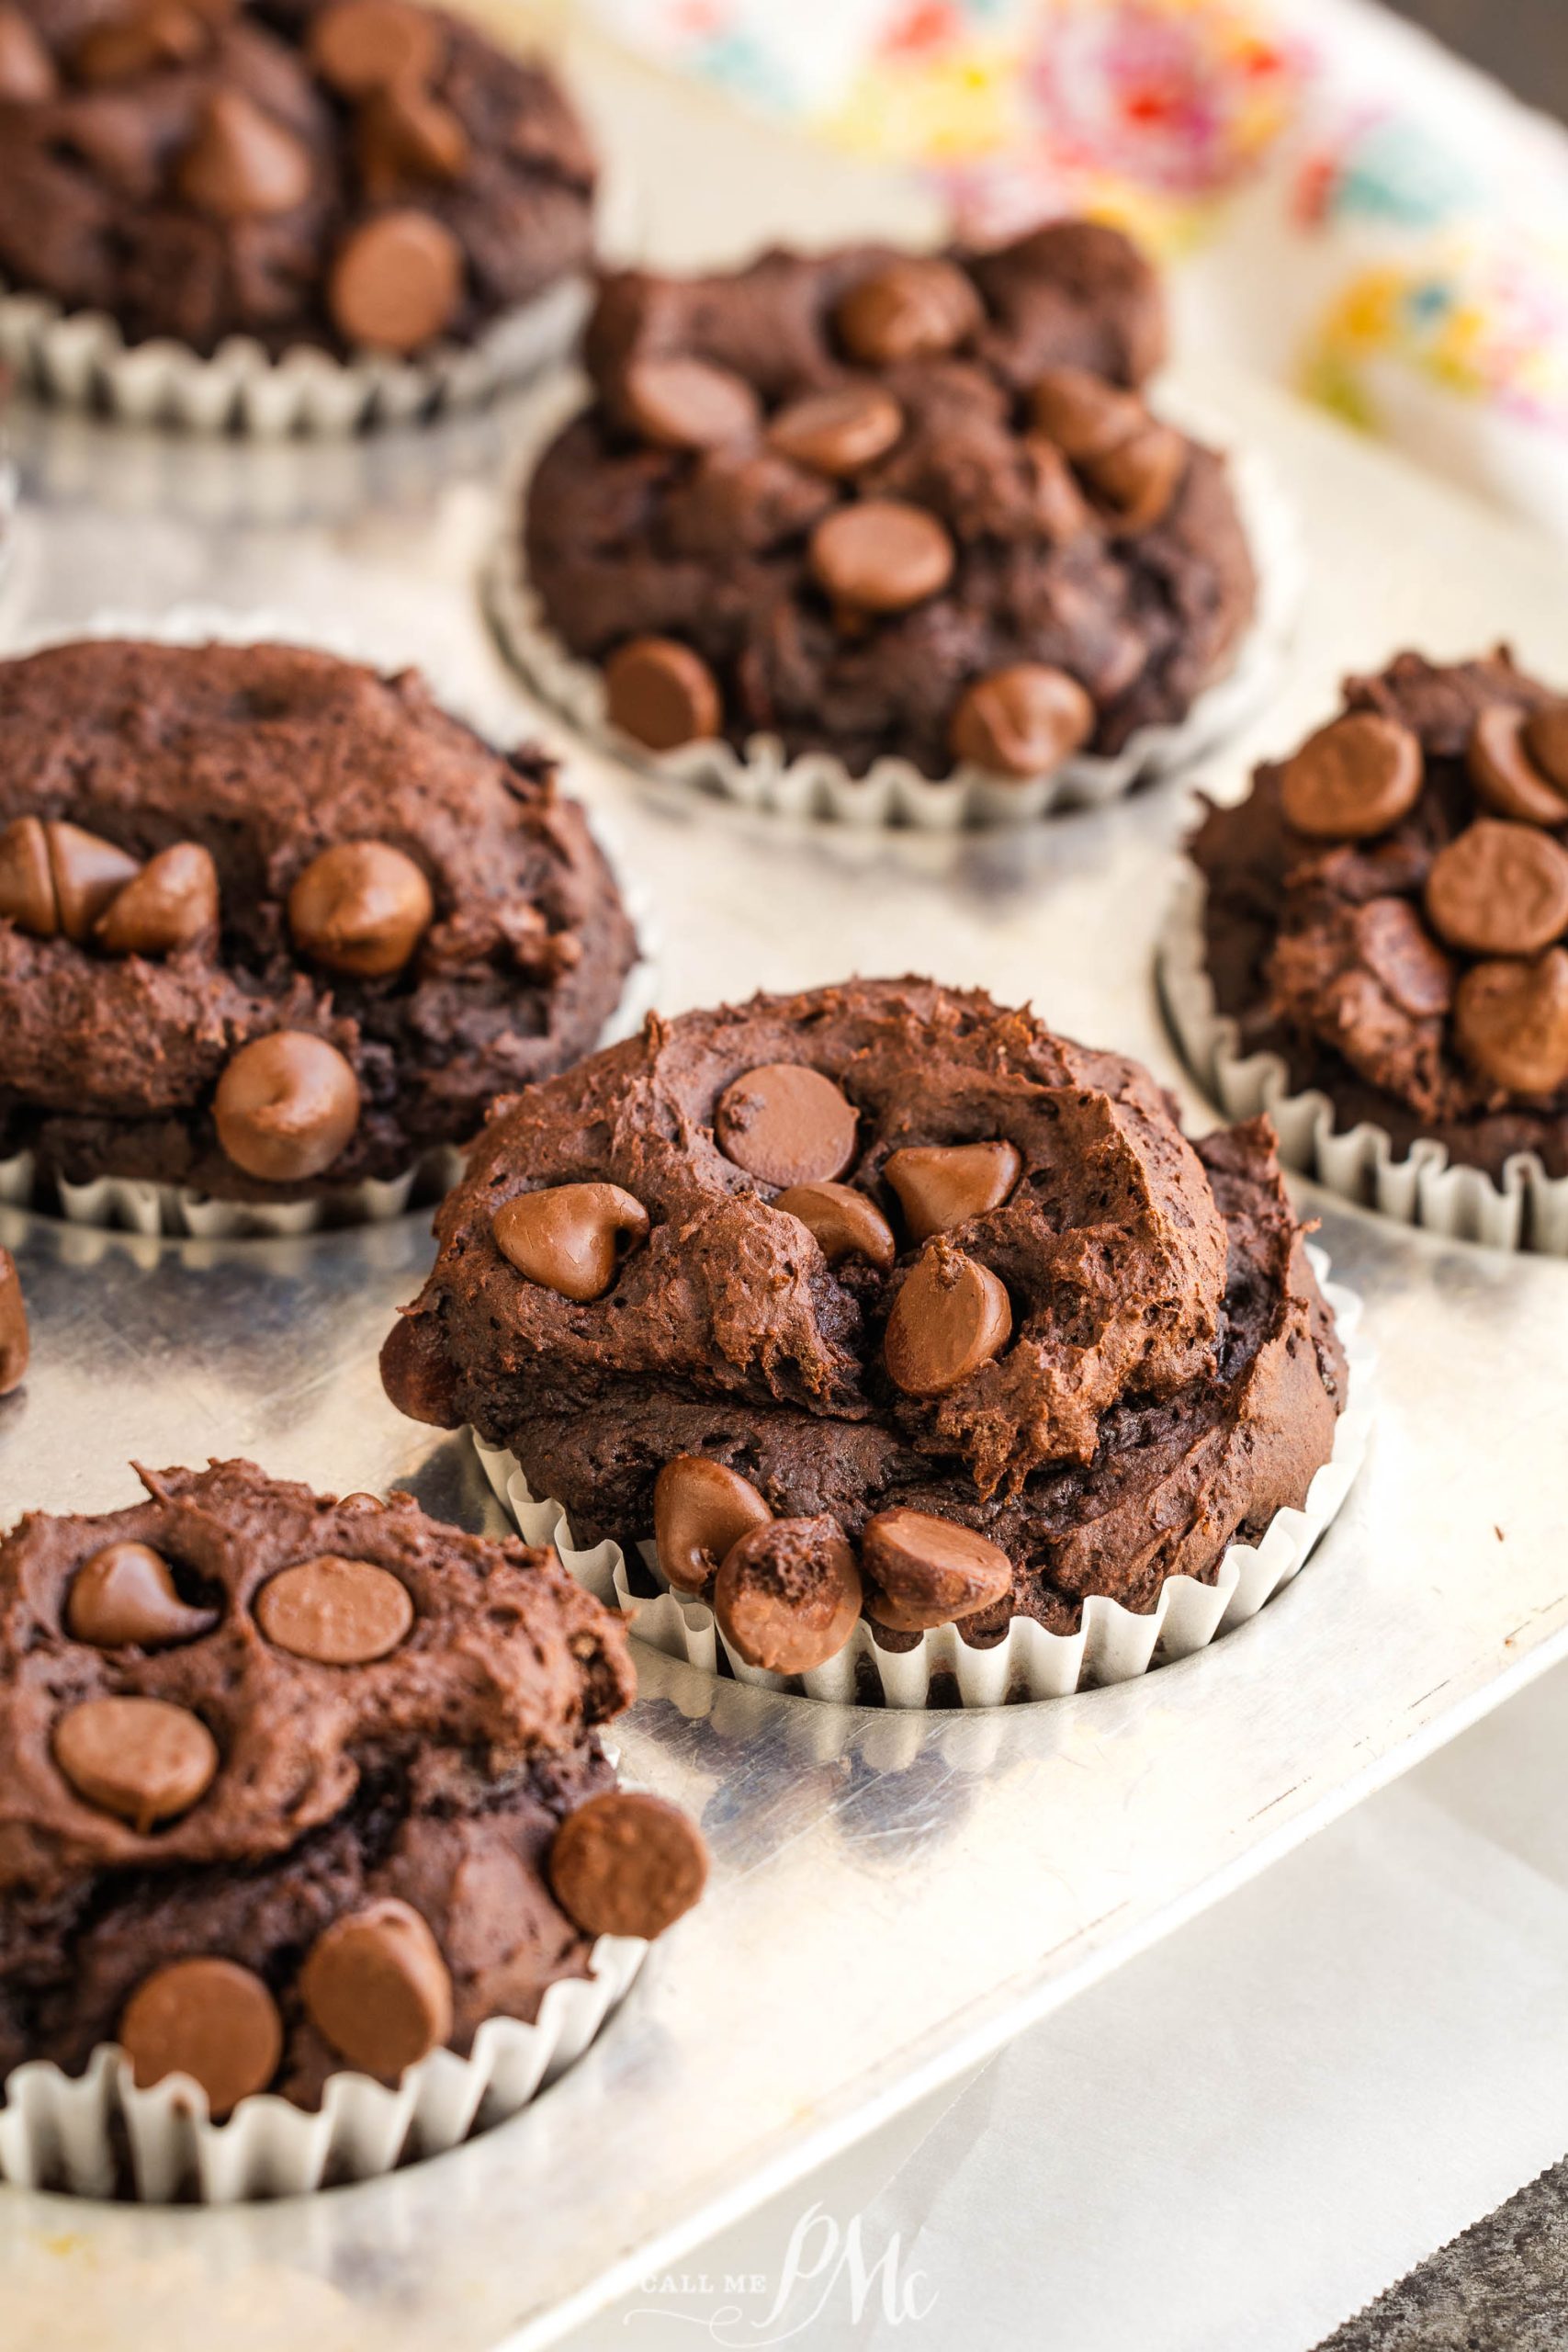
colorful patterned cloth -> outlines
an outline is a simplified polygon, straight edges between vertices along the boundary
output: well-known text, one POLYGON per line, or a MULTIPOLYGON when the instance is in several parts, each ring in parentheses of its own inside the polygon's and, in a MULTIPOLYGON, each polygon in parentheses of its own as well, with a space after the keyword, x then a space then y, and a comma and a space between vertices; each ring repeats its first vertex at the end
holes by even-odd
POLYGON ((615 32, 674 69, 699 74, 843 146, 939 175, 964 232, 999 236, 1049 212, 1084 209, 1128 226, 1172 266, 1184 332, 1282 379, 1568 539, 1568 135, 1368 0, 584 0, 615 32))

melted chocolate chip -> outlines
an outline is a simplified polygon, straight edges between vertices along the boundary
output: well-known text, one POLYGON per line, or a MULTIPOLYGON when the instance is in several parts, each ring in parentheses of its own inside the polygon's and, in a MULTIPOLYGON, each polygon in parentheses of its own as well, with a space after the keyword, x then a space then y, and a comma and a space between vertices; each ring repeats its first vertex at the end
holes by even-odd
POLYGON ((1568 851, 1548 834, 1530 826, 1482 818, 1444 846, 1434 858, 1427 880, 1425 902, 1431 926, 1447 944, 1476 956, 1533 956, 1568 930, 1568 851))
POLYGON ((295 1182, 323 1174, 341 1155, 355 1132, 360 1114, 360 1091, 352 1067, 334 1046, 308 1032, 280 1031, 251 1041, 233 1056, 219 1082, 213 1108, 219 1140, 227 1157, 248 1174, 268 1182, 295 1182))
POLYGON ((871 1617, 896 1631, 916 1633, 965 1619, 1010 1597, 1012 1589, 1012 1567, 1007 1553, 988 1539, 961 1523, 911 1509, 896 1508, 877 1513, 868 1521, 862 1537, 862 1565, 868 1581, 866 1606, 871 1617))
POLYGON ((221 2121, 243 2099, 266 2089, 283 2056, 283 2026, 276 2005, 265 1983, 251 1970, 225 1958, 200 1956, 174 1962, 143 1979, 127 2004, 120 2019, 118 2039, 131 2063, 135 2083, 144 2089, 175 2073, 190 2076, 206 2094, 211 2119, 221 2121))
POLYGON ((216 1610, 190 1607, 181 1599, 169 1563, 151 1546, 133 1541, 118 1541, 96 1551, 80 1566, 72 1581, 65 1611, 66 1628, 73 1639, 103 1649, 132 1645, 150 1651, 186 1643, 208 1634, 220 1622, 216 1610))
POLYGON ((1010 1142, 996 1141, 948 1147, 910 1147, 893 1153, 883 1171, 898 1196, 910 1238, 919 1243, 998 1208, 1009 1198, 1022 1173, 1022 1156, 1010 1142))
POLYGON ((985 316, 975 286, 964 271, 942 258, 919 256, 896 259, 858 281, 839 300, 834 322, 844 346, 855 359, 879 367, 913 359, 935 357, 952 351, 979 329, 985 316))
POLYGON ((491 1222, 496 1243, 506 1257, 527 1279, 581 1304, 597 1300, 612 1286, 625 1248, 648 1237, 650 1220, 644 1206, 621 1187, 605 1182, 562 1184, 515 1196, 497 1208, 491 1222))
POLYGON ((380 2080, 395 2084, 407 2068, 446 2041, 453 2027, 452 1984, 446 1962, 427 1922, 408 1903, 385 1897, 339 1919, 320 1937, 306 1958, 299 1981, 300 1998, 313 2024, 333 2049, 355 2067, 380 2080))
POLYGON ((1288 825, 1311 838, 1353 840, 1371 838, 1393 829, 1415 806, 1420 795, 1424 774, 1420 741, 1406 728, 1379 713, 1358 711, 1337 719, 1313 735, 1280 772, 1281 806, 1288 825))
POLYGON ((314 1663, 336 1667, 366 1665, 389 1656, 404 1642, 414 1622, 414 1606, 406 1587, 394 1573, 368 1562, 325 1553, 281 1570, 262 1586, 254 1603, 256 1621, 266 1639, 277 1648, 314 1663))
POLYGON ((606 1790, 570 1812, 557 1832, 550 1849, 548 1870, 552 1889, 563 1910, 585 1933, 652 1939, 661 1934, 698 1901, 707 1880, 707 1849, 694 1823, 678 1808, 649 1793, 606 1790))
POLYGON ((712 1605, 720 1631, 731 1649, 747 1664, 780 1674, 807 1673, 838 1654, 849 1639, 861 1611, 862 1584, 854 1555, 837 1521, 824 1516, 774 1521, 740 1537, 725 1558, 715 1584, 712 1605))
POLYGON ((929 1245, 907 1276, 894 1303, 885 1334, 884 1357, 889 1377, 906 1394, 922 1398, 943 1394, 981 1370, 1006 1344, 1011 1330, 1011 1307, 1005 1286, 990 1270, 940 1238, 929 1245))
POLYGON ((704 1455, 684 1454, 673 1458, 660 1468, 654 1488, 654 1530, 660 1566, 671 1585, 679 1591, 699 1595, 706 1589, 729 1550, 747 1532, 770 1522, 773 1515, 762 1497, 749 1481, 727 1466, 704 1455))
POLYGON ((792 1186, 778 1194, 772 1206, 796 1217, 812 1233, 830 1266, 851 1257, 861 1257, 883 1272, 891 1269, 897 1255, 896 1237, 883 1214, 865 1194, 849 1186, 829 1181, 792 1186))
POLYGON ((219 881, 211 854, 200 844, 181 842, 156 854, 119 889, 97 922, 94 936, 107 953, 152 957, 175 954, 216 931, 220 913, 219 881))
POLYGON ((371 978, 389 977, 406 967, 434 919, 434 901, 427 877, 415 861, 389 842, 372 840, 338 843, 318 855, 298 876, 289 892, 287 913, 294 941, 303 954, 329 968, 371 978))
POLYGON ((217 1748, 208 1727, 189 1711, 157 1699, 141 1696, 102 1696, 84 1701, 62 1714, 54 1727, 53 1752, 59 1769, 85 1804, 127 1820, 141 1835, 190 1809, 209 1789, 220 1767, 217 1748))
POLYGON ((750 437, 758 429, 761 413, 757 395, 745 379, 697 358, 651 357, 634 361, 626 371, 623 395, 627 415, 637 432, 658 447, 679 451, 716 449, 750 437))
POLYGON ((1489 961, 1473 966, 1459 982, 1454 1007, 1454 1038, 1468 1062, 1484 1079, 1516 1097, 1551 1096, 1568 1081, 1568 952, 1554 946, 1534 961, 1489 961))
POLYGON ((757 1067, 733 1080, 721 1095, 715 1113, 715 1137, 728 1159, 764 1183, 784 1187, 839 1179, 853 1160, 859 1116, 840 1089, 829 1078, 803 1064, 783 1063, 757 1067))
POLYGON ((848 477, 878 459, 897 444, 904 430, 903 412, 892 395, 875 382, 850 382, 802 396, 779 412, 769 424, 767 437, 772 447, 793 462, 834 478, 848 477))
POLYGON ((1554 827, 1568 822, 1568 787, 1561 791, 1531 754, 1529 714, 1513 704, 1495 703, 1477 716, 1468 749, 1467 768, 1478 797, 1490 810, 1502 817, 1533 824, 1554 827))
POLYGON ((837 604, 863 613, 888 614, 907 610, 944 588, 953 570, 954 547, 943 525, 925 509, 893 499, 872 499, 834 509, 812 531, 808 553, 812 573, 820 587, 837 604))

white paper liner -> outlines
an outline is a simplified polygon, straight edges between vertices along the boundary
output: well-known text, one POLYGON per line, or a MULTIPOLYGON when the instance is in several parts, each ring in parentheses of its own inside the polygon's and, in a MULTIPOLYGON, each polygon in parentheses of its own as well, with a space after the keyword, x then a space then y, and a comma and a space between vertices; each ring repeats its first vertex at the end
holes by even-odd
MULTIPOLYGON (((336 1187, 307 1199, 284 1202, 220 1200, 183 1186, 107 1176, 79 1186, 60 1180, 39 1181, 28 1151, 0 1160, 0 1203, 57 1214, 77 1226, 144 1235, 216 1239, 298 1237, 323 1227, 389 1221, 406 1212, 412 1201, 434 1197, 457 1181, 464 1155, 457 1146, 434 1148, 397 1177, 336 1187)), ((120 611, 101 612, 78 628, 44 629, 5 650, 7 660, 83 639, 132 638, 179 645, 275 643, 307 646, 346 660, 381 666, 383 653, 350 630, 301 625, 285 616, 265 611, 237 616, 218 606, 178 606, 154 618, 120 611)), ((657 919, 649 893, 625 878, 630 869, 615 851, 598 813, 583 810, 608 862, 639 942, 640 955, 626 977, 622 996, 596 1042, 600 1047, 637 1033, 657 994, 657 919)), ((482 715, 464 713, 462 695, 426 670, 426 679, 442 706, 489 738, 482 715)))
POLYGON ((659 755, 613 726, 607 718, 603 670, 570 654, 550 625, 526 569, 522 519, 531 475, 547 447, 584 397, 582 381, 576 377, 541 390, 485 575, 485 602, 500 642, 532 687, 585 738, 620 760, 660 778, 680 780, 750 807, 867 826, 908 824, 933 830, 1017 820, 1065 808, 1105 805, 1145 780, 1177 772, 1211 752, 1260 707, 1276 680, 1301 602, 1305 569, 1295 514, 1267 462, 1255 451, 1235 446, 1224 424, 1171 401, 1161 411, 1190 435, 1224 451, 1258 580, 1258 610, 1224 674, 1199 695, 1182 721, 1141 729, 1114 756, 1078 754, 1047 776, 1009 782, 966 763, 943 778, 931 779, 905 758, 884 757, 856 776, 829 752, 812 751, 789 759, 777 737, 755 734, 740 753, 722 739, 693 742, 659 755))
POLYGON ((1206 965, 1204 876, 1190 864, 1184 865, 1156 951, 1159 983, 1170 1027, 1194 1076, 1232 1121, 1267 1113, 1279 1131, 1280 1158, 1348 1201, 1448 1238, 1568 1257, 1568 1178, 1551 1178, 1536 1153, 1517 1153, 1506 1161, 1500 1184, 1487 1170, 1454 1162, 1446 1145, 1431 1137, 1417 1137, 1401 1157, 1387 1131, 1369 1121, 1343 1129, 1334 1102, 1319 1089, 1293 1092, 1284 1058, 1271 1052, 1241 1053, 1237 1022, 1219 1014, 1206 965))
POLYGON ((209 2119, 206 2093, 186 2075, 171 2075, 147 2090, 136 2087, 129 2063, 116 2044, 99 2045, 80 2077, 70 2077, 51 2062, 26 2062, 0 2084, 0 2178, 24 2188, 59 2189, 102 2199, 129 2188, 141 2202, 195 2201, 211 2205, 308 2192, 327 2185, 386 2174, 403 2162, 440 2153, 518 2111, 580 2057, 628 1989, 649 1948, 641 1939, 601 1937, 591 1947, 588 1977, 558 1980, 547 1988, 535 2023, 497 2017, 479 2025, 468 2058, 441 2048, 407 2071, 396 2090, 350 2070, 329 2076, 319 2112, 310 2113, 274 2093, 247 2098, 219 2125, 209 2119))
MULTIPOLYGON (((871 1668, 888 1708, 920 1709, 950 1702, 931 1697, 933 1679, 951 1675, 963 1707, 983 1708, 1064 1696, 1080 1689, 1123 1681, 1208 1645, 1217 1635, 1251 1618, 1298 1572, 1346 1498, 1364 1455, 1371 1418, 1370 1389, 1376 1357, 1360 1329, 1359 1295, 1328 1281, 1325 1253, 1309 1251, 1346 1348, 1349 1372, 1346 1406, 1337 1422, 1332 1456, 1314 1476, 1303 1508, 1280 1510, 1258 1544, 1232 1544, 1212 1585, 1183 1575, 1167 1579, 1153 1612, 1139 1614, 1101 1595, 1086 1599, 1078 1633, 1060 1635, 1019 1617, 991 1648, 972 1647, 952 1624, 926 1634, 907 1652, 882 1649, 863 1617, 842 1652, 804 1676, 784 1677, 750 1666, 728 1646, 708 1605, 668 1589, 652 1599, 633 1590, 622 1548, 609 1540, 587 1551, 575 1548, 563 1505, 536 1498, 514 1456, 470 1433, 490 1482, 528 1544, 554 1545, 567 1568, 602 1601, 621 1611, 637 1638, 715 1675, 724 1664, 736 1678, 760 1687, 839 1703, 856 1702, 863 1658, 871 1668)), ((661 1583, 655 1547, 650 1541, 638 1546, 645 1565, 661 1583)))

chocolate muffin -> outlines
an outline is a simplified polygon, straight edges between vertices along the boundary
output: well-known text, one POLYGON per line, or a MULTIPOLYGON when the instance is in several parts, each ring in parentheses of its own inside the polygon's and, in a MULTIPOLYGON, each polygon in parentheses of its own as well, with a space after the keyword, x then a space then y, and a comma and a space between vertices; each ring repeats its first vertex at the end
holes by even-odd
POLYGON ((1347 1128, 1365 1120, 1386 1132, 1402 1155, 1418 1136, 1438 1141, 1454 1159, 1499 1178, 1511 1154, 1537 1153, 1550 1177, 1568 1176, 1568 702, 1520 672, 1504 650, 1484 659, 1443 666, 1405 652, 1380 675, 1348 680, 1342 712, 1288 760, 1261 766, 1245 802, 1210 809, 1190 847, 1207 885, 1204 938, 1217 1009, 1236 1022, 1242 1052, 1274 1051, 1286 1062, 1293 1090, 1321 1089, 1347 1128))
POLYGON ((466 1140, 495 1094, 558 1069, 596 1040, 636 957, 635 935, 580 808, 557 793, 550 763, 529 747, 503 756, 436 707, 416 672, 387 677, 321 652, 276 645, 197 647, 93 639, 0 664, 0 1154, 32 1151, 39 1176, 84 1182, 105 1174, 186 1186, 224 1200, 288 1201, 408 1170, 430 1148, 466 1140))
POLYGON ((382 1351, 387 1391, 406 1412, 512 1449, 535 1491, 564 1502, 579 1543, 613 1535, 627 1552, 655 1533, 663 1573, 679 1590, 711 1596, 725 1637, 749 1664, 803 1673, 840 1649, 862 1612, 888 1648, 950 1622, 978 1645, 1000 1639, 1015 1615, 1070 1633, 1092 1593, 1146 1612, 1174 1574, 1212 1582, 1229 1543, 1258 1538, 1332 1453, 1346 1363, 1282 1185, 1266 1121, 1186 1142, 1169 1099, 1137 1064, 1058 1039, 1028 1012, 912 978, 863 981, 662 1021, 496 1112, 438 1217, 436 1266, 382 1351))
POLYGON ((829 752, 854 775, 892 753, 935 779, 963 762, 1011 780, 1047 775, 1077 751, 1117 752, 1141 727, 1182 718, 1201 688, 1225 671, 1255 607, 1254 574, 1224 459, 1151 414, 1139 391, 1165 350, 1161 296, 1150 268, 1116 231, 1067 220, 997 252, 916 257, 868 246, 812 256, 773 251, 734 276, 682 279, 626 272, 604 281, 585 345, 593 398, 547 450, 529 483, 524 526, 527 568, 548 626, 574 655, 603 665, 609 718, 656 753, 701 738, 776 735, 789 753, 829 752))
POLYGON ((118 2041, 143 2086, 178 2070, 202 2084, 216 2119, 266 2088, 313 2109, 328 2077, 348 2067, 390 2083, 435 2047, 467 2053, 487 2018, 534 2018, 551 1983, 585 1974, 597 1932, 657 1933, 697 1898, 705 1868, 698 1833, 673 1806, 618 1791, 598 1733, 636 1694, 622 1627, 545 1552, 471 1537, 428 1519, 408 1495, 331 1498, 235 1462, 141 1476, 148 1500, 104 1517, 27 1516, 0 1546, 0 2071, 43 2058, 75 2075, 98 2045, 118 2041))
POLYGON ((275 357, 295 345, 415 356, 439 341, 469 343, 498 318, 588 266, 595 166, 581 124, 550 74, 506 54, 459 16, 397 0, 0 0, 0 274, 18 289, 114 318, 130 345, 166 336, 207 356, 231 336, 252 338, 275 357))

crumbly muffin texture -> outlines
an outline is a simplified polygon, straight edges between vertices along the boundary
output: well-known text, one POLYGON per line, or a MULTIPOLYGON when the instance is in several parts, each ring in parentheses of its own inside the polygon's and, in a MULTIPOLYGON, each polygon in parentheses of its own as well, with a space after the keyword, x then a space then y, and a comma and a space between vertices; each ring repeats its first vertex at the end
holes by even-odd
POLYGON ((41 1175, 81 1182, 107 1174, 187 1185, 222 1199, 290 1199, 405 1171, 433 1148, 466 1141, 495 1094, 560 1068, 593 1043, 619 999, 637 941, 580 808, 557 792, 549 762, 527 747, 503 756, 438 708, 416 672, 387 676, 317 651, 274 645, 186 647, 90 640, 0 664, 0 1152, 33 1151, 41 1175))
POLYGON ((1048 773, 1077 748, 1113 752, 1141 726, 1177 719, 1229 662, 1255 607, 1254 574, 1224 459, 1151 415, 1138 390, 1164 355, 1162 299, 1150 268, 1116 231, 1067 220, 997 252, 917 257, 871 246, 811 255, 773 251, 737 274, 688 279, 626 272, 604 279, 585 345, 593 398, 547 450, 529 483, 523 526, 528 570, 549 625, 575 655, 604 665, 610 718, 656 752, 704 736, 777 735, 790 754, 824 749, 856 774, 892 753, 939 777, 964 760, 1006 776, 1048 773))
POLYGON ((512 1448, 536 1492, 564 1501, 579 1542, 612 1534, 629 1555, 657 1532, 661 1566, 683 1589, 712 1594, 728 1634, 765 1619, 753 1663, 805 1665, 843 1643, 862 1606, 887 1646, 949 1621, 976 1641, 998 1639, 1014 1614, 1070 1631, 1092 1592, 1147 1611, 1173 1573, 1211 1580, 1230 1541, 1256 1538, 1329 1456, 1345 1391, 1345 1361, 1281 1183, 1267 1122, 1186 1142, 1168 1098, 1137 1064, 1059 1039, 1030 1012, 916 978, 849 984, 662 1021, 496 1112, 437 1218, 438 1261, 382 1353, 389 1393, 408 1411, 512 1448))

